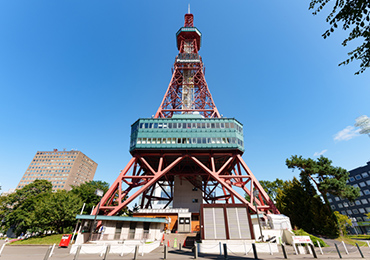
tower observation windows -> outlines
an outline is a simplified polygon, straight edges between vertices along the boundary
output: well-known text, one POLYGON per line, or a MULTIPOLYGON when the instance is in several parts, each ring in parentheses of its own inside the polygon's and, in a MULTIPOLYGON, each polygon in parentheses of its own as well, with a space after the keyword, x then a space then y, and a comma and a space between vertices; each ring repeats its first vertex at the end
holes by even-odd
POLYGON ((131 134, 130 151, 137 149, 219 149, 228 150, 228 149, 244 151, 244 146, 243 127, 238 121, 232 118, 214 118, 192 117, 188 115, 181 115, 173 118, 149 119, 140 119, 133 124, 131 128, 131 134))

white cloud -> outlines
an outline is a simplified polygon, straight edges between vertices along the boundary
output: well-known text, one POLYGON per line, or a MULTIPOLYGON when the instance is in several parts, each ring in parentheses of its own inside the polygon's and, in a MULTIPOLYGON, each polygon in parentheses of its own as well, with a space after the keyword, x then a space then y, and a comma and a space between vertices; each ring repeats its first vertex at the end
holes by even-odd
POLYGON ((343 141, 343 140, 347 141, 357 136, 359 136, 360 129, 355 129, 355 127, 351 126, 347 126, 346 128, 340 131, 336 134, 334 136, 334 141, 343 141))
POLYGON ((316 156, 320 156, 327 152, 327 149, 325 149, 320 152, 315 152, 313 156, 316 157, 316 156))

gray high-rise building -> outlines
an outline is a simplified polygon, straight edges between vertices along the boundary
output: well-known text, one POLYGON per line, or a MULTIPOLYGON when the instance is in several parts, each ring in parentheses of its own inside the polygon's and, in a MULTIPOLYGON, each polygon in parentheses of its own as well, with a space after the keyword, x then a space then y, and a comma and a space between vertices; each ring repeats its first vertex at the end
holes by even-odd
POLYGON ((72 186, 77 186, 83 183, 93 180, 97 167, 97 163, 95 162, 83 153, 75 150, 67 151, 59 151, 55 149, 52 151, 38 151, 32 160, 21 180, 16 188, 18 189, 22 188, 26 185, 33 182, 34 180, 41 179, 47 180, 51 182, 53 186, 53 190, 63 189, 66 190, 70 190, 72 186))
POLYGON ((370 212, 370 160, 367 165, 359 167, 349 171, 350 175, 347 184, 356 187, 360 187, 360 196, 353 202, 348 201, 347 199, 343 199, 337 196, 334 196, 329 194, 328 199, 331 205, 331 208, 335 211, 337 211, 343 215, 347 215, 351 219, 353 224, 351 228, 352 233, 370 233, 370 219, 365 215, 370 212))

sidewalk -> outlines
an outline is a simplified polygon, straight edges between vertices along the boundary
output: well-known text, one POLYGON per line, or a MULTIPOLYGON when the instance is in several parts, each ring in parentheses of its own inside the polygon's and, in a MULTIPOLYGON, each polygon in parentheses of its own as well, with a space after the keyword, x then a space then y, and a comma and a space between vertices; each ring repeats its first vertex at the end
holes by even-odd
MULTIPOLYGON (((0 260, 43 260, 49 247, 47 246, 10 246, 6 245, 0 257, 0 260)), ((194 253, 192 253, 190 249, 183 249, 182 251, 176 250, 171 248, 168 253, 167 260, 188 259, 194 259, 194 253)), ((69 254, 70 248, 58 248, 56 245, 53 256, 48 260, 74 260, 74 255, 69 254)), ((163 259, 164 255, 164 247, 159 247, 150 253, 143 255, 145 256, 138 255, 137 259, 149 259, 153 260, 158 259, 163 259)), ((335 249, 331 247, 329 248, 325 248, 324 255, 320 255, 319 250, 316 248, 318 259, 340 259, 335 249)), ((353 251, 348 256, 345 252, 341 252, 343 259, 370 259, 370 250, 362 250, 365 258, 361 258, 359 252, 353 251)), ((289 246, 287 249, 288 259, 314 259, 312 255, 295 255, 293 248, 289 246)), ((284 259, 284 257, 280 247, 279 248, 280 252, 273 255, 266 253, 257 254, 259 259, 284 259)), ((120 260, 133 259, 133 254, 131 254, 120 256, 116 254, 109 254, 106 260, 120 260)), ((253 253, 249 253, 248 255, 242 254, 238 254, 236 255, 229 252, 228 259, 254 259, 253 253)), ((104 256, 101 256, 97 254, 91 255, 82 254, 77 258, 80 260, 102 260, 104 256)), ((197 259, 225 259, 223 255, 207 254, 208 255, 200 254, 197 259)))

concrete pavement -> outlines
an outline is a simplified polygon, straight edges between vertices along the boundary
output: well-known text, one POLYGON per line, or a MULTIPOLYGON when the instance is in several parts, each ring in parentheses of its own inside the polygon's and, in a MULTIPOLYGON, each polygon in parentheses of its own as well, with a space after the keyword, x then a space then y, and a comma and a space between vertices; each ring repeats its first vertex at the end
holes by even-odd
MULTIPOLYGON (((50 246, 14 246, 6 245, 0 257, 0 260, 43 260, 49 247, 50 246)), ((181 251, 170 248, 167 259, 171 260, 174 259, 194 259, 194 255, 190 249, 184 249, 181 251)), ((53 256, 48 260, 73 260, 75 256, 70 254, 69 253, 70 248, 58 248, 56 245, 53 256)), ((330 247, 328 248, 324 248, 324 254, 321 256, 319 249, 315 248, 319 259, 340 259, 335 248, 330 247)), ((143 256, 139 255, 137 259, 163 259, 164 255, 163 251, 163 247, 159 247, 150 253, 143 256)), ((288 259, 314 259, 312 255, 295 255, 292 247, 287 246, 288 259)), ((265 253, 258 254, 259 259, 284 259, 284 257, 280 247, 279 248, 280 252, 273 255, 265 253)), ((341 249, 342 259, 363 259, 358 251, 352 251, 347 255, 342 247, 341 249)), ((126 255, 120 256, 116 254, 109 254, 106 260, 120 260, 133 259, 133 254, 131 253, 126 255)), ((254 259, 253 253, 249 253, 248 255, 242 254, 234 254, 230 251, 229 254, 228 259, 254 259)), ((104 257, 96 254, 92 255, 81 254, 78 258, 80 260, 102 260, 104 257)), ((200 254, 198 259, 225 259, 223 255, 207 254, 208 255, 200 254)), ((370 248, 364 246, 362 249, 365 259, 370 259, 370 248)))

